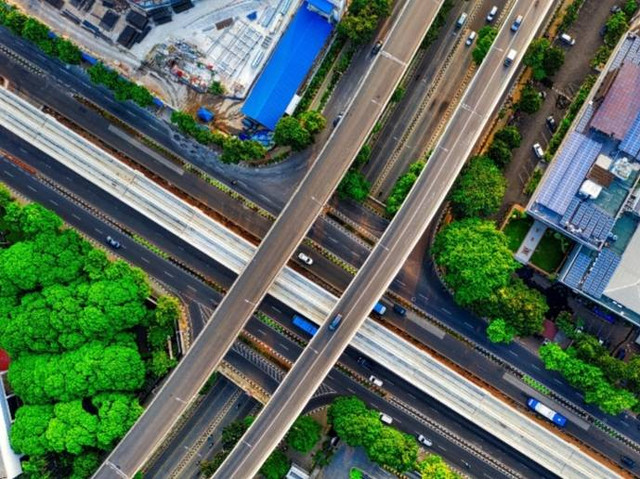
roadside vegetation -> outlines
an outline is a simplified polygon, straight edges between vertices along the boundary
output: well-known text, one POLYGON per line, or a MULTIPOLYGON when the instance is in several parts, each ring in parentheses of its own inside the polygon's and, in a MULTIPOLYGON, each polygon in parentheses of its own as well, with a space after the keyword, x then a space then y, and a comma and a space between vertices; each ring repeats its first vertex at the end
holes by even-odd
POLYGON ((339 397, 333 401, 328 413, 330 423, 340 438, 353 447, 363 447, 369 459, 380 465, 401 473, 411 470, 419 470, 423 479, 439 478, 448 479, 458 479, 460 476, 450 470, 441 457, 429 454, 423 461, 418 461, 418 446, 414 437, 382 424, 377 411, 367 408, 364 402, 355 397, 339 397))
POLYGON ((326 124, 326 119, 322 114, 314 110, 309 110, 301 113, 297 116, 286 116, 281 118, 276 125, 274 132, 274 141, 277 146, 289 146, 295 151, 301 151, 310 145, 314 140, 315 135, 325 128, 326 124))
POLYGON ((391 216, 395 215, 402 205, 405 199, 418 178, 426 163, 426 161, 419 160, 411 164, 407 172, 398 178, 386 202, 386 213, 391 216))
POLYGON ((480 65, 488 53, 497 35, 498 31, 496 27, 490 26, 489 25, 482 28, 478 31, 478 38, 475 46, 472 52, 472 57, 476 65, 480 65))
POLYGON ((3 187, 0 191, 0 229, 4 240, 0 255, 0 296, 3 312, 0 324, 0 346, 12 357, 7 380, 20 401, 10 438, 14 451, 29 456, 24 467, 26 477, 89 477, 98 465, 100 457, 119 440, 142 412, 139 400, 176 362, 167 355, 167 345, 180 311, 174 298, 161 297, 154 309, 147 300, 151 291, 144 273, 120 260, 111 261, 103 251, 95 248, 75 231, 64 227, 61 219, 53 213, 34 203, 23 206, 12 200, 3 187))

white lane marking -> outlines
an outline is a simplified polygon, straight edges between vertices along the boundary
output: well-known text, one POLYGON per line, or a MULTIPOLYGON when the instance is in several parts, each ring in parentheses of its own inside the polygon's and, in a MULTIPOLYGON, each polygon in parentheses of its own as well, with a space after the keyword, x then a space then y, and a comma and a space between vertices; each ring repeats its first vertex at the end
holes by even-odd
POLYGON ((54 205, 56 206, 60 206, 59 205, 55 200, 51 199, 47 200, 54 205))
POLYGON ((164 271, 164 275, 165 274, 171 278, 174 278, 174 276, 170 273, 166 271, 164 271))
POLYGON ((281 343, 278 344, 284 349, 284 350, 289 351, 289 348, 283 344, 281 343))
POLYGON ((79 221, 82 219, 79 216, 74 213, 72 213, 71 216, 77 220, 79 221))
POLYGON ((192 291, 195 292, 197 292, 196 288, 195 288, 192 286, 190 285, 185 286, 192 291))
POLYGON ((98 228, 94 228, 95 231, 100 234, 103 234, 103 231, 98 228))
POLYGON ((8 176, 13 178, 14 176, 13 174, 6 170, 3 170, 4 173, 8 176))
POLYGON ((30 185, 27 185, 27 188, 32 191, 35 192, 37 192, 37 189, 30 185))
POLYGON ((150 262, 146 257, 142 257, 141 255, 140 259, 145 262, 149 264, 150 264, 150 262))

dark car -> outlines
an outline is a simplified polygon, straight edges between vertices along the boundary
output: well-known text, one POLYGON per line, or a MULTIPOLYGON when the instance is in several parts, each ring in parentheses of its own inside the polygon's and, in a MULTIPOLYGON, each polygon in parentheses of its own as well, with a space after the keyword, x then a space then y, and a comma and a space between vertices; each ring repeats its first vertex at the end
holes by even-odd
POLYGON ((107 236, 106 241, 107 244, 114 249, 120 249, 121 247, 121 243, 112 237, 111 236, 107 236))
POLYGON ((394 304, 393 306, 393 310, 398 314, 402 316, 405 316, 406 314, 406 309, 403 307, 397 304, 394 304))
POLYGON ((376 42, 371 51, 372 55, 375 55, 379 53, 383 45, 383 42, 380 40, 376 42))
POLYGON ((359 356, 357 359, 357 363, 367 369, 372 369, 372 365, 369 360, 363 357, 364 356, 359 356))
POLYGON ((340 112, 333 121, 333 127, 336 127, 340 122, 344 115, 344 112, 340 112))
POLYGON ((635 467, 635 461, 627 456, 623 456, 625 455, 621 456, 621 463, 625 466, 631 469, 635 467))
POLYGON ((548 128, 552 133, 556 131, 557 125, 555 120, 553 116, 551 115, 546 118, 546 124, 548 128))

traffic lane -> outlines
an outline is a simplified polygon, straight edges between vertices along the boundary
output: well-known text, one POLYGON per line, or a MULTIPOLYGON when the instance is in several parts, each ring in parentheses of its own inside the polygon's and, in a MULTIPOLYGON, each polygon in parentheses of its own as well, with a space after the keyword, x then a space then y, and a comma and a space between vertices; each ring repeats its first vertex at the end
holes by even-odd
MULTIPOLYGON (((234 450, 219 470, 215 477, 238 477, 252 473, 260 467, 256 464, 265 458, 295 419, 297 412, 303 408, 310 391, 318 386, 369 313, 375 302, 383 293, 416 243, 417 238, 407 239, 408 230, 413 228, 413 234, 421 235, 439 207, 485 123, 483 115, 474 111, 479 107, 488 117, 499 100, 495 94, 487 100, 484 96, 490 87, 495 87, 492 80, 497 80, 502 91, 513 76, 495 68, 503 59, 502 54, 490 52, 485 64, 473 81, 481 83, 476 93, 471 85, 461 107, 456 110, 435 154, 436 160, 432 157, 398 215, 343 295, 329 317, 334 317, 338 313, 345 315, 341 325, 333 332, 328 328, 328 320, 310 342, 304 353, 282 383, 277 393, 252 425, 239 447, 234 450), (452 158, 453 165, 449 165, 448 158, 452 158)), ((503 29, 496 43, 517 44, 516 39, 503 29)), ((526 12, 527 18, 534 7, 530 6, 526 12)), ((530 28, 528 37, 532 36, 534 28, 530 28)), ((547 9, 551 6, 551 2, 547 2, 547 9)))

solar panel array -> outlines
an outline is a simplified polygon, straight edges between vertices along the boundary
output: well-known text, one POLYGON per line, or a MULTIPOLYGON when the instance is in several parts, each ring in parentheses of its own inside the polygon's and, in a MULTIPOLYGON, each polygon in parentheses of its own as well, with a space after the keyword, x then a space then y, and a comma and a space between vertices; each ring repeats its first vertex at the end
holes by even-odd
POLYGON ((609 70, 614 70, 619 67, 625 59, 627 54, 631 48, 638 40, 638 38, 628 36, 619 50, 616 56, 612 62, 609 70))
POLYGON ((595 107, 593 103, 589 103, 586 108, 584 113, 578 121, 576 126, 576 130, 581 133, 585 133, 592 118, 595 111, 595 107))
POLYGON ((560 221, 560 226, 565 226, 570 223, 570 221, 582 200, 578 196, 574 196, 571 201, 560 221))
POLYGON ((589 201, 580 203, 573 217, 567 222, 579 230, 574 232, 579 236, 584 238, 589 241, 596 243, 605 239, 611 230, 615 221, 613 217, 596 206, 589 201))
POLYGON ((572 132, 566 143, 552 164, 552 171, 543 184, 536 200, 540 204, 560 215, 564 214, 601 149, 602 144, 577 132, 572 132))
POLYGON ((564 276, 563 282, 569 287, 577 289, 591 263, 591 256, 582 252, 582 249, 572 264, 568 273, 564 276))
POLYGON ((625 62, 631 62, 640 65, 640 37, 635 37, 624 59, 625 62))
POLYGON ((640 155, 640 111, 634 121, 631 127, 628 131, 620 145, 620 149, 626 153, 636 158, 640 155))
POLYGON ((582 291, 596 298, 601 297, 612 275, 613 275, 621 260, 620 256, 609 249, 604 249, 597 257, 592 268, 583 284, 582 291))

